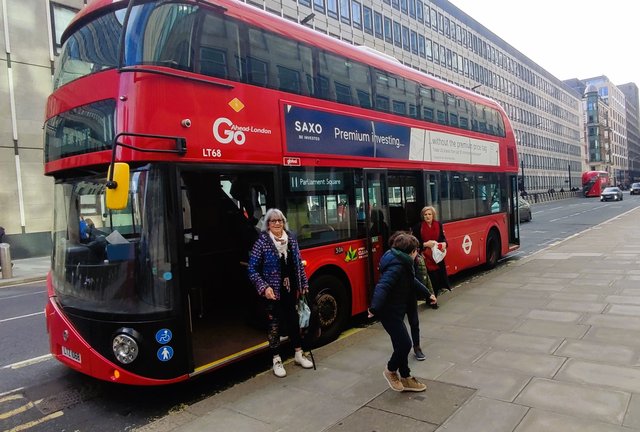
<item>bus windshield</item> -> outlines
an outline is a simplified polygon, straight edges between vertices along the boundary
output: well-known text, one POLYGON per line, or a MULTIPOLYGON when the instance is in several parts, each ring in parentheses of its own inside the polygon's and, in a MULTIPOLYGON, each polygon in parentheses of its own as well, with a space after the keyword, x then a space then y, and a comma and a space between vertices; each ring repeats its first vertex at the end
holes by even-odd
POLYGON ((118 47, 125 11, 121 9, 107 14, 89 23, 74 33, 65 41, 55 69, 54 81, 54 90, 69 82, 87 75, 104 70, 118 67, 118 47))
POLYGON ((146 168, 132 171, 128 206, 124 210, 116 211, 106 210, 104 202, 106 176, 96 176, 58 182, 55 187, 55 207, 53 269, 53 285, 60 304, 65 308, 71 308, 79 313, 86 312, 108 312, 112 314, 147 314, 171 310, 174 304, 172 264, 167 244, 165 213, 165 202, 159 168, 146 168))

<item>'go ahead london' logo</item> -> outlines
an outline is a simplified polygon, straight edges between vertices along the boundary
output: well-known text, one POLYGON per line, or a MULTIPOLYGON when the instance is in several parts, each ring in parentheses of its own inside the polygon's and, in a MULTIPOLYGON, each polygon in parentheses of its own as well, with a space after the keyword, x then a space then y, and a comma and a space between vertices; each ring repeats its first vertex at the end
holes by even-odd
POLYGON ((253 126, 242 126, 236 125, 230 120, 224 117, 220 117, 214 121, 212 130, 214 138, 221 144, 228 144, 233 142, 237 145, 243 145, 246 141, 246 135, 249 133, 270 135, 272 131, 266 128, 257 128, 253 126))

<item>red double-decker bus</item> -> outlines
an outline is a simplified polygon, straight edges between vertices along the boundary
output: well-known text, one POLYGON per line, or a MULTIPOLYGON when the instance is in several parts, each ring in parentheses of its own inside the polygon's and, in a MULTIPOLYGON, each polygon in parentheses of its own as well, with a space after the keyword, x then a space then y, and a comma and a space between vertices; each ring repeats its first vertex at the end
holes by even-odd
POLYGON ((582 185, 583 195, 586 197, 600 197, 602 190, 606 187, 610 185, 609 174, 605 171, 587 171, 582 174, 582 185))
POLYGON ((499 258, 518 248, 517 181, 518 162, 513 131, 503 110, 496 102, 428 76, 378 54, 339 41, 237 1, 155 2, 96 0, 80 12, 63 35, 64 43, 47 108, 45 128, 45 171, 56 179, 53 263, 48 282, 47 324, 52 355, 71 368, 103 380, 140 385, 173 383, 225 365, 268 347, 257 295, 247 279, 246 258, 268 208, 281 208, 300 243, 311 287, 310 300, 318 306, 323 343, 337 337, 351 316, 366 311, 388 232, 408 229, 417 222, 423 205, 436 206, 449 242, 447 265, 449 275, 480 264, 495 265, 499 258))

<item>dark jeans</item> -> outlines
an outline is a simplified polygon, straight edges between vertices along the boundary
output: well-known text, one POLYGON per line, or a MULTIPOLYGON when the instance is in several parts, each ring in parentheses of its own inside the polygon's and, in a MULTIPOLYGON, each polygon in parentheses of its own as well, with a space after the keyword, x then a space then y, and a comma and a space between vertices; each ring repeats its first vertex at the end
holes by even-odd
POLYGON ((410 376, 410 370, 408 364, 408 356, 412 346, 410 337, 404 322, 404 313, 400 314, 394 313, 388 313, 380 320, 384 328, 391 338, 393 349, 393 353, 387 365, 388 371, 399 371, 401 377, 405 378, 410 376))
POLYGON ((411 338, 414 346, 420 346, 420 333, 418 312, 417 301, 413 301, 408 304, 406 312, 407 318, 410 328, 411 334, 411 338))
POLYGON ((291 343, 294 348, 302 347, 299 324, 299 317, 295 307, 297 300, 294 292, 287 292, 283 287, 279 300, 266 300, 266 309, 268 321, 268 336, 269 348, 273 355, 280 355, 280 336, 288 335, 291 343))

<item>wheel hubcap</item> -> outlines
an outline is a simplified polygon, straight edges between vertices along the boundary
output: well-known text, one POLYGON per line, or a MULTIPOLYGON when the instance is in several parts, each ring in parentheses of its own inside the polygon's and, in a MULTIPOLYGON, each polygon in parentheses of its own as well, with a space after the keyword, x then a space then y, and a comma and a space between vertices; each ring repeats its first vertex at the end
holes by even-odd
POLYGON ((325 328, 331 325, 336 320, 337 316, 337 303, 334 297, 327 293, 322 293, 317 298, 319 320, 321 327, 325 328))

